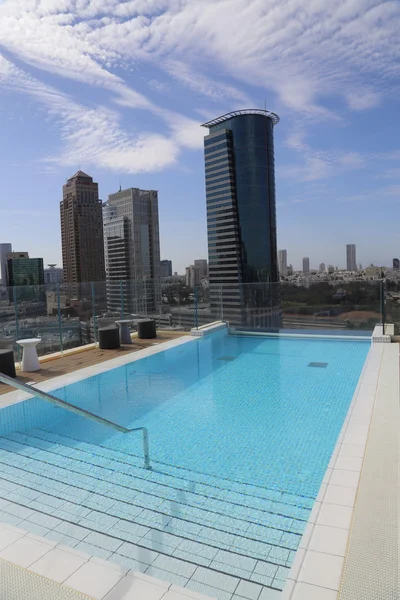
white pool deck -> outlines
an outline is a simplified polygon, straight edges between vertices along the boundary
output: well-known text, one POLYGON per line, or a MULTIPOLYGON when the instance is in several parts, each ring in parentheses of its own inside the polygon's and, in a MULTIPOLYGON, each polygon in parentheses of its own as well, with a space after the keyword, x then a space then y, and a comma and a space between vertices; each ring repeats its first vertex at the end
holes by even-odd
MULTIPOLYGON (((340 596, 343 574, 350 577, 349 564, 343 569, 356 511, 358 490, 373 412, 379 401, 379 394, 390 392, 399 400, 399 344, 372 343, 344 423, 303 536, 283 592, 260 586, 229 590, 230 600, 337 600, 340 596), (385 386, 378 385, 383 368, 385 372, 385 386)), ((39 574, 67 587, 97 600, 194 600, 200 600, 209 597, 122 567, 49 540, 4 523, 0 523, 0 561, 4 560, 24 568, 28 577, 30 572, 39 574)), ((184 343, 190 343, 193 338, 188 337, 169 341, 156 347, 148 348, 133 355, 125 356, 54 379, 36 386, 45 392, 184 343)), ((28 396, 19 390, 1 396, 0 408, 23 400, 28 396)), ((212 585, 227 592, 221 577, 221 588, 218 583, 212 585)))

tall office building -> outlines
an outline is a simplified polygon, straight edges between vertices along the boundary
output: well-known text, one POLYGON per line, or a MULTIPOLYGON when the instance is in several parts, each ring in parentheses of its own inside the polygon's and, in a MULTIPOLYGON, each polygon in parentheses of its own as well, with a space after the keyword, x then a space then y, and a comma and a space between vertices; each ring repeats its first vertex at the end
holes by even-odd
POLYGON ((200 285, 201 281, 200 269, 194 265, 190 265, 189 267, 186 267, 186 286, 189 287, 193 288, 198 285, 200 285))
POLYGON ((10 301, 24 302, 28 301, 35 302, 45 302, 44 274, 43 258, 29 258, 28 253, 9 253, 7 260, 7 282, 10 289, 10 301))
POLYGON ((64 283, 74 284, 70 293, 79 294, 78 284, 82 282, 99 282, 105 280, 103 231, 102 204, 98 194, 98 184, 93 181, 92 177, 79 170, 63 187, 63 199, 60 204, 62 251, 64 274, 64 283))
POLYGON ((279 273, 282 274, 286 274, 287 270, 287 250, 283 249, 278 251, 278 265, 279 273))
POLYGON ((53 264, 48 264, 48 268, 44 269, 44 274, 45 284, 52 285, 62 284, 64 279, 63 274, 63 268, 56 267, 56 263, 51 263, 53 264))
POLYGON ((194 266, 199 269, 200 277, 201 278, 207 278, 208 276, 208 264, 206 259, 198 259, 194 260, 194 266))
POLYGON ((110 195, 104 207, 104 236, 107 291, 107 303, 109 310, 121 311, 121 299, 122 297, 124 313, 154 314, 160 309, 161 301, 159 224, 158 209, 158 192, 153 190, 141 190, 137 188, 129 188, 110 195))
POLYGON ((9 243, 1 243, 0 246, 0 285, 7 285, 7 255, 12 252, 12 245, 9 243))
POLYGON ((319 267, 319 271, 320 273, 324 273, 326 271, 326 267, 325 263, 320 263, 319 267))
POLYGON ((274 127, 279 121, 279 117, 273 113, 262 110, 243 110, 226 114, 204 124, 209 131, 204 140, 209 264, 209 276, 211 309, 221 315, 221 291, 224 318, 235 324, 247 323, 261 326, 280 325, 280 315, 277 286, 253 286, 244 284, 275 282, 279 281, 277 257, 274 155, 274 127))
POLYGON ((310 271, 310 261, 309 257, 304 257, 302 261, 302 267, 303 273, 309 273, 310 271))
POLYGON ((400 268, 400 260, 397 258, 393 258, 393 270, 399 270, 400 268))
POLYGON ((356 271, 357 269, 356 256, 356 245, 354 244, 347 244, 346 247, 347 267, 347 271, 356 271))
POLYGON ((161 260, 160 263, 160 278, 163 279, 167 278, 172 276, 172 261, 170 260, 161 260))

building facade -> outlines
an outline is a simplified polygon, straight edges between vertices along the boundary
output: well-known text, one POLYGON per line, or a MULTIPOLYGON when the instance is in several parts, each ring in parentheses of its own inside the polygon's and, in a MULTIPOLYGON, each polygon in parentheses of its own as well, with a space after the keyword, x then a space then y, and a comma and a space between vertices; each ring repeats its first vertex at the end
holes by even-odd
POLYGON ((45 284, 49 285, 53 285, 62 284, 64 279, 64 273, 62 268, 57 268, 55 264, 48 264, 48 268, 44 269, 45 284))
POLYGON ((160 275, 161 279, 166 279, 164 278, 172 277, 172 261, 170 260, 161 260, 160 263, 160 275))
POLYGON ((153 190, 141 190, 137 188, 129 188, 110 195, 104 207, 104 242, 107 289, 107 306, 110 311, 115 311, 139 314, 154 314, 159 311, 161 303, 160 265, 159 219, 158 214, 158 192, 153 190))
POLYGON ((326 267, 325 263, 320 263, 319 268, 319 272, 322 273, 326 272, 326 267))
POLYGON ((201 283, 201 277, 200 268, 194 265, 190 265, 189 267, 186 267, 186 286, 189 287, 193 288, 201 283))
POLYGON ((310 271, 310 261, 309 257, 304 257, 302 260, 302 267, 303 273, 309 273, 310 271))
POLYGON ((347 270, 348 271, 357 271, 356 252, 356 245, 354 244, 347 244, 346 247, 347 270))
POLYGON ((399 270, 400 268, 400 260, 397 258, 393 258, 393 270, 399 270))
POLYGON ((12 245, 9 243, 1 243, 0 246, 0 285, 7 285, 7 255, 12 252, 12 245))
POLYGON ((278 265, 279 273, 282 274, 286 274, 287 270, 287 250, 283 249, 278 251, 278 265))
POLYGON ((278 281, 274 152, 274 127, 279 121, 278 115, 262 110, 246 110, 229 113, 204 124, 209 131, 204 141, 209 263, 210 298, 212 308, 216 314, 221 314, 221 307, 224 318, 235 324, 279 325, 280 312, 276 307, 279 303, 269 296, 276 294, 277 288, 266 284, 278 281))
POLYGON ((200 277, 201 279, 209 277, 208 276, 208 264, 206 259, 198 259, 194 260, 194 266, 199 269, 200 277))
POLYGON ((64 282, 72 285, 71 292, 75 297, 80 295, 78 284, 84 282, 100 282, 105 280, 103 229, 102 204, 98 192, 98 184, 93 181, 92 177, 79 170, 63 187, 63 199, 60 204, 62 251, 64 275, 64 282))
POLYGON ((28 256, 20 257, 13 257, 13 254, 19 253, 10 253, 7 262, 7 282, 10 289, 10 301, 15 300, 18 302, 45 302, 44 273, 43 262, 43 258, 29 258, 28 256))

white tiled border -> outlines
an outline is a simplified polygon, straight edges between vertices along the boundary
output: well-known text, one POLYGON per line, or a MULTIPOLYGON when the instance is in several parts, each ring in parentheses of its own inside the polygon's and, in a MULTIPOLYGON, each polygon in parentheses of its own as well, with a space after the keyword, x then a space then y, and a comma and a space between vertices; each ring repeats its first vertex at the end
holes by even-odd
POLYGON ((169 583, 100 559, 92 557, 84 553, 29 533, 21 529, 1 523, 0 528, 0 558, 43 576, 74 590, 86 594, 95 600, 167 600, 207 600, 208 597, 202 595, 169 583))
MULTIPOLYGON (((36 388, 46 392, 68 385, 107 371, 136 361, 141 359, 184 344, 195 341, 193 337, 186 335, 179 338, 159 343, 155 342, 155 345, 135 352, 131 352, 119 357, 94 365, 80 369, 64 375, 50 379, 35 385, 36 388)), ((18 390, 0 396, 0 409, 12 404, 28 399, 30 395, 24 392, 18 390)))
POLYGON ((336 600, 338 593, 360 476, 375 399, 384 349, 382 344, 372 344, 340 434, 303 536, 282 595, 282 600, 336 600))
MULTIPOLYGON (((384 347, 380 344, 372 344, 344 423, 291 569, 287 583, 280 597, 285 600, 336 600, 337 596, 357 490, 375 398, 384 347)), ((50 552, 79 554, 86 561, 62 582, 72 588, 100 599, 113 600, 120 598, 137 600, 139 590, 143 591, 145 598, 158 600, 165 595, 165 600, 205 599, 206 597, 139 573, 129 572, 118 566, 53 543, 4 524, 0 524, 0 557, 30 568, 47 556, 47 560, 56 560, 56 554, 49 556, 50 552), (103 581, 105 576, 106 583, 101 584, 98 593, 87 589, 88 580, 103 581), (4 534, 4 529, 14 532, 14 539, 2 550, 2 538, 11 539, 9 533, 4 534), (23 557, 31 552, 37 556, 30 567, 23 557), (100 574, 105 568, 119 575, 112 577, 106 569, 103 578, 100 574), (106 587, 115 580, 112 586, 101 595, 106 587), (19 547, 10 548, 19 541, 19 547)), ((194 340, 188 336, 167 342, 50 380, 37 386, 45 392, 69 384, 194 340)), ((6 405, 24 400, 29 396, 21 392, 12 392, 3 396, 7 401, 6 405)))

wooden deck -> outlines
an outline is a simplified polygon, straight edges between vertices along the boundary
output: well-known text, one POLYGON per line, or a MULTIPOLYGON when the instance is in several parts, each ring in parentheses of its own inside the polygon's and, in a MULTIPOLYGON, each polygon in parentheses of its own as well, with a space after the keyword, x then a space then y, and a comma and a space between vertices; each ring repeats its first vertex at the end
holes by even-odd
MULTIPOLYGON (((42 363, 40 371, 29 373, 24 373, 17 369, 17 380, 26 383, 33 382, 38 383, 56 377, 121 356, 121 355, 135 352, 144 348, 186 335, 184 332, 162 331, 157 333, 157 338, 148 340, 144 339, 133 338, 132 345, 122 345, 119 349, 111 350, 89 349, 80 352, 49 360, 42 363)), ((10 386, 0 383, 0 395, 14 390, 10 386)))

